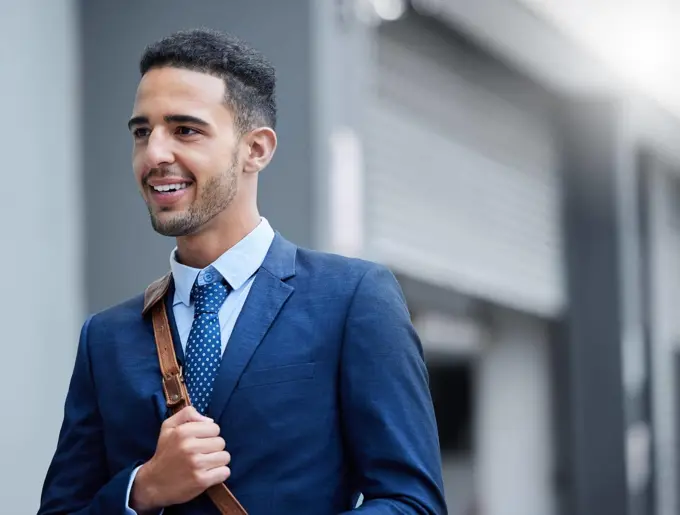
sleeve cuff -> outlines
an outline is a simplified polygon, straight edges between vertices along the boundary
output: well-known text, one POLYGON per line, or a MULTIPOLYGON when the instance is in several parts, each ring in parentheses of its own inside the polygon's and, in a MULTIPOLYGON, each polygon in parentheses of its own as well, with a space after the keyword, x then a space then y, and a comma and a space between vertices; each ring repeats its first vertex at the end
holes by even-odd
POLYGON ((130 476, 126 493, 125 502, 125 506, 126 510, 125 511, 126 515, 138 515, 137 512, 130 508, 130 497, 133 484, 137 474, 142 466, 139 466, 133 470, 130 476))
MULTIPOLYGON (((141 467, 141 465, 133 470, 130 476, 126 494, 125 515, 138 515, 137 512, 130 507, 130 497, 133 484, 136 477, 141 467)), ((162 509, 154 515, 162 515, 165 509, 162 509)))

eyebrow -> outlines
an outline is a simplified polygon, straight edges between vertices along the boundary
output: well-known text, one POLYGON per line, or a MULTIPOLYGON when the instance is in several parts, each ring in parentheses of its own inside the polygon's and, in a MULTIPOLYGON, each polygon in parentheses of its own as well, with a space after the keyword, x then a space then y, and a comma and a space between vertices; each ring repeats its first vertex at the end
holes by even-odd
MULTIPOLYGON (((165 123, 186 123, 198 125, 206 127, 210 125, 208 122, 200 118, 189 115, 173 114, 175 115, 168 115, 164 116, 165 123)), ((127 125, 130 130, 136 126, 149 124, 149 119, 145 116, 135 116, 130 119, 127 125)))

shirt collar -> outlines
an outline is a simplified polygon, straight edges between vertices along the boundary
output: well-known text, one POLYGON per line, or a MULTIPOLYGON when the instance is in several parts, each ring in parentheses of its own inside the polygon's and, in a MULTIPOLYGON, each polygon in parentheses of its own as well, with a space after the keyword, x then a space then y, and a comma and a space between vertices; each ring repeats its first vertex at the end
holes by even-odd
MULTIPOLYGON (((261 218, 260 224, 233 247, 228 250, 209 266, 214 267, 227 281, 233 290, 239 290, 257 270, 262 264, 270 247, 275 235, 267 219, 261 218)), ((197 277, 202 270, 184 265, 176 260, 177 248, 172 251, 170 258, 170 265, 175 286, 174 305, 181 303, 190 306, 190 294, 197 277)))

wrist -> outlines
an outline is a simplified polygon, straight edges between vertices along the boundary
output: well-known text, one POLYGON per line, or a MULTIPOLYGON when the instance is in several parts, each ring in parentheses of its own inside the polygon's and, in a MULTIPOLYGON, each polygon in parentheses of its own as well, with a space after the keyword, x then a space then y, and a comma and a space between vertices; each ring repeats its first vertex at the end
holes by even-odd
POLYGON ((141 466, 134 480, 131 491, 130 498, 130 507, 140 515, 156 512, 162 508, 157 499, 156 490, 150 477, 150 470, 149 461, 141 466))

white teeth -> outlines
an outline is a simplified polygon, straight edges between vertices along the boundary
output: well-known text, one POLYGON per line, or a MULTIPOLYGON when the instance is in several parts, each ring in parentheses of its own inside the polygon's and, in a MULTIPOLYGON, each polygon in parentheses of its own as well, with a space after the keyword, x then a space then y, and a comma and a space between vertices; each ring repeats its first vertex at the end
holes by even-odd
POLYGON ((178 191, 179 190, 186 189, 187 185, 187 183, 179 183, 177 184, 172 184, 156 186, 153 186, 153 189, 158 192, 178 191))

